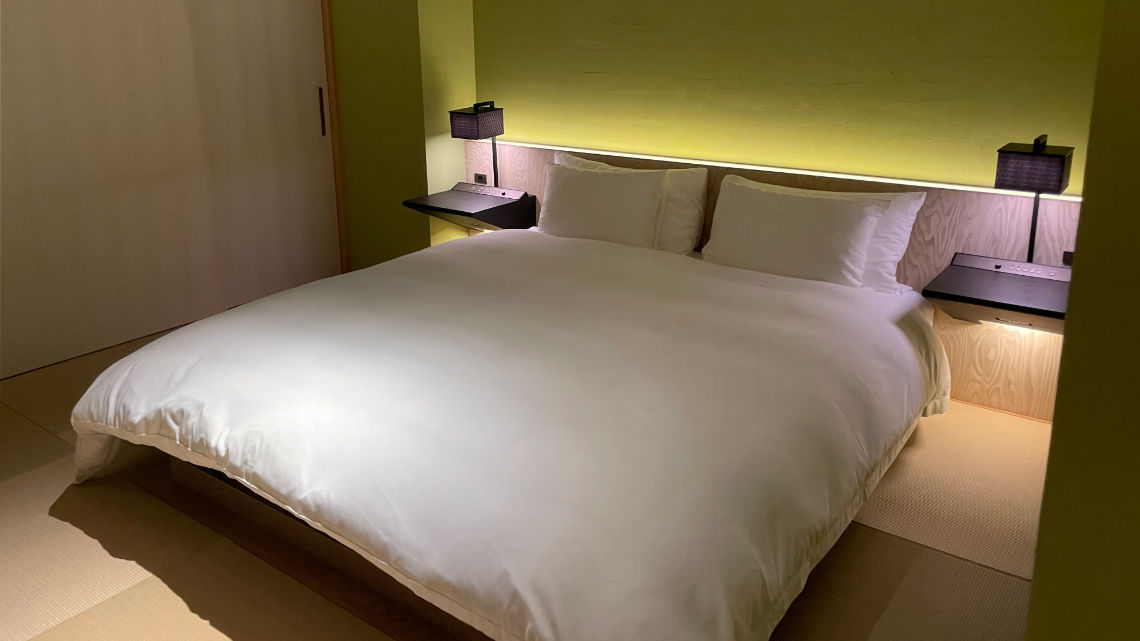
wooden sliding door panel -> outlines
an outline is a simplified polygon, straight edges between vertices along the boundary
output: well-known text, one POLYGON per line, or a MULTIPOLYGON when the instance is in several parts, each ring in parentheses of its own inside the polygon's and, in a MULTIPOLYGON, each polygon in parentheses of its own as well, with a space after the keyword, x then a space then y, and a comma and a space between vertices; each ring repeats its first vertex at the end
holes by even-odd
POLYGON ((320 0, 4 0, 0 22, 0 373, 6 376, 197 319, 252 299, 340 271, 330 131, 323 135, 318 90, 326 87, 320 0))

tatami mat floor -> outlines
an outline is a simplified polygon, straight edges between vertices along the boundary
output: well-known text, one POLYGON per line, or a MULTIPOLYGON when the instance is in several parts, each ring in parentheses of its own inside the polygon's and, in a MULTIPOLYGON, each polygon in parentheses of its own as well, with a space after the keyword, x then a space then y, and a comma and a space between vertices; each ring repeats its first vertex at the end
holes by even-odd
MULTIPOLYGON (((142 339, 0 382, 0 641, 32 639, 121 639, 390 639, 340 607, 123 478, 71 486, 73 435, 67 422, 72 405, 101 370, 149 340, 142 339)), ((818 568, 772 638, 779 641, 1019 640, 1024 630, 1037 522, 1049 425, 954 402, 948 415, 923 420, 912 440, 863 511, 818 568)))
POLYGON ((1051 428, 1047 423, 955 401, 949 413, 925 419, 856 518, 857 522, 1026 579, 1031 579, 1051 428))

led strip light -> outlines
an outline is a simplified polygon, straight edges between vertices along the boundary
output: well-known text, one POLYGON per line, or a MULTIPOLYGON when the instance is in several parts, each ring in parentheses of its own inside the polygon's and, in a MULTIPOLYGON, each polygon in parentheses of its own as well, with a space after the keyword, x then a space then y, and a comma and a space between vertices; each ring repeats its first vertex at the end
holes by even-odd
MULTIPOLYGON (((691 159, 615 151, 580 148, 524 142, 498 140, 499 144, 511 146, 620 157, 747 170, 755 170, 779 173, 854 180, 888 184, 965 191, 1012 196, 1033 197, 1034 193, 958 184, 843 173, 789 168, 751 164, 691 159)), ((1074 195, 1041 194, 1042 199, 1056 200, 1082 203, 1082 197, 1074 195)))

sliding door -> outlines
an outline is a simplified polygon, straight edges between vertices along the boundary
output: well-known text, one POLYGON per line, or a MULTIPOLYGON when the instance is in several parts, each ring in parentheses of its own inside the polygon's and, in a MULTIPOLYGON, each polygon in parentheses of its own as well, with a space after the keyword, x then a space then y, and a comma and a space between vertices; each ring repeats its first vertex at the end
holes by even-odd
POLYGON ((320 0, 3 0, 0 22, 0 375, 7 376, 191 321, 247 301, 338 272, 339 255, 320 0))

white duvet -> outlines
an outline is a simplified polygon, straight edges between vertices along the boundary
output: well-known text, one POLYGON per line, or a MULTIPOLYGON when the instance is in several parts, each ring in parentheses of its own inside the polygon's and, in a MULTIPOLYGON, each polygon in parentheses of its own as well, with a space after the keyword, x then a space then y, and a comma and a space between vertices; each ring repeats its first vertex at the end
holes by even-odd
POLYGON ((426 599, 495 639, 565 641, 766 639, 818 561, 833 544, 892 460, 918 415, 945 402, 945 381, 936 380, 938 346, 899 326, 921 327, 912 299, 728 268, 665 252, 506 230, 440 246, 368 269, 320 281, 248 304, 173 332, 123 359, 100 376, 74 409, 79 480, 105 469, 123 441, 151 445, 194 463, 219 469, 356 550, 426 599))

